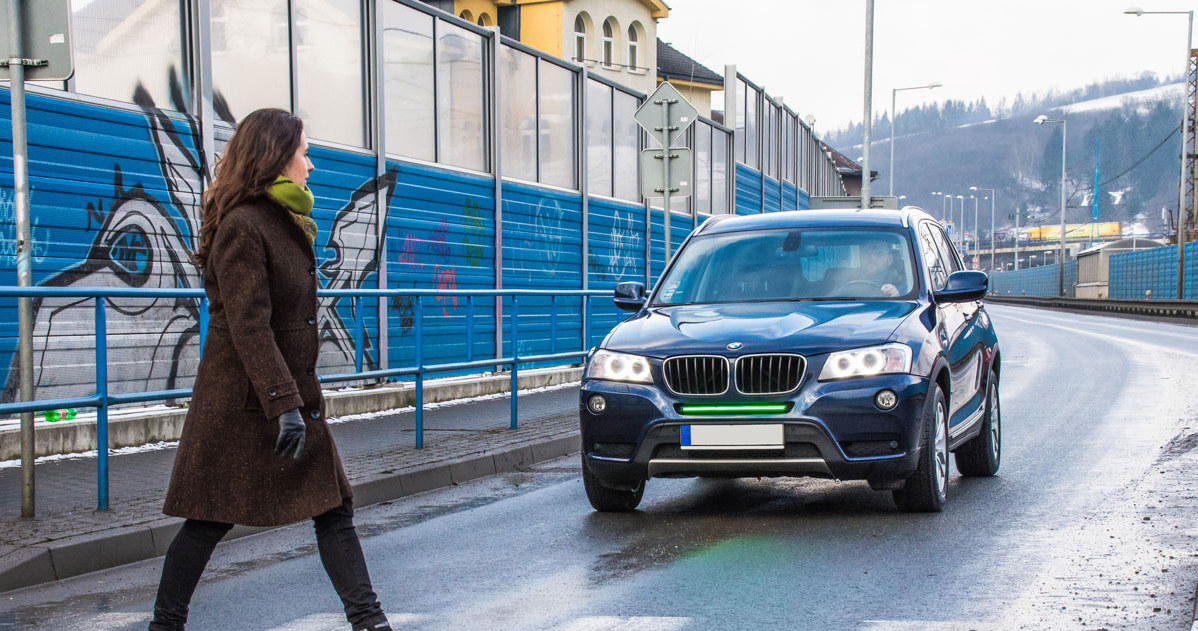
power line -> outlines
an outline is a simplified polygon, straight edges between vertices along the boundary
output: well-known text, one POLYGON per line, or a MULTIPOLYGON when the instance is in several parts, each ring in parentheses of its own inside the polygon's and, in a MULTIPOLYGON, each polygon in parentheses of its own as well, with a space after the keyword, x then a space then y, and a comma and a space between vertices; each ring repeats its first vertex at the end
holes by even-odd
MULTIPOLYGON (((1100 188, 1116 180, 1125 175, 1143 163, 1170 140, 1173 136, 1181 130, 1181 124, 1178 124, 1160 143, 1128 167, 1116 175, 1098 184, 1099 189, 1100 188)), ((1090 191, 1094 190, 1094 186, 1087 186, 1075 190, 1075 192, 1090 191)))

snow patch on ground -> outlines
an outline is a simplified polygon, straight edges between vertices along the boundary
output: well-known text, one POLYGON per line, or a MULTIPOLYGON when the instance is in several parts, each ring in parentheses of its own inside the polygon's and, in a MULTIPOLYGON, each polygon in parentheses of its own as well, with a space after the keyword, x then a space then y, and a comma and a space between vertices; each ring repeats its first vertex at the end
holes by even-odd
POLYGON ((1183 83, 1175 83, 1139 91, 1114 95, 1053 108, 1054 112, 1061 109, 1070 114, 1116 109, 1120 109, 1129 103, 1136 104, 1144 113, 1158 101, 1176 101, 1182 97, 1183 83))

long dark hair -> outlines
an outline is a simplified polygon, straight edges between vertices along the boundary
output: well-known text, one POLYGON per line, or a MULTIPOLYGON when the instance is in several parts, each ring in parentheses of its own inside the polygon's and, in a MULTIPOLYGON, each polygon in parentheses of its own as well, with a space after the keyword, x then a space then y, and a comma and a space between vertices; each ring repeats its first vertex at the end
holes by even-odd
POLYGON ((282 173, 300 145, 303 126, 301 119, 282 109, 267 108, 256 110, 245 117, 237 127, 216 167, 213 185, 203 194, 200 245, 191 258, 194 264, 201 268, 205 266, 215 233, 224 216, 235 207, 265 194, 266 189, 282 173))

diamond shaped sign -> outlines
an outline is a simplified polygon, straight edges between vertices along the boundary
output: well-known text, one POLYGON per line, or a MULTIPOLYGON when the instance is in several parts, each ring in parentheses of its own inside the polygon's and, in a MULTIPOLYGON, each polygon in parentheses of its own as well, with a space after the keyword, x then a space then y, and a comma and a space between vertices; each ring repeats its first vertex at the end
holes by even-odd
POLYGON ((664 134, 668 132, 668 139, 662 144, 668 147, 676 141, 696 119, 698 111, 677 89, 668 82, 663 82, 646 100, 636 112, 633 119, 661 144, 664 134))

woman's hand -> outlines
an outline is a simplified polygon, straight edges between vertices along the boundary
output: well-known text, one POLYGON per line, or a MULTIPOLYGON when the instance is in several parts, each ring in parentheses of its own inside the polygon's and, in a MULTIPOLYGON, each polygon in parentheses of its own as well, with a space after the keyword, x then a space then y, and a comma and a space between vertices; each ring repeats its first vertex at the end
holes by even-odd
POLYGON ((298 408, 284 413, 278 417, 279 427, 279 432, 275 450, 277 456, 288 459, 298 459, 302 452, 306 434, 306 426, 298 408))

